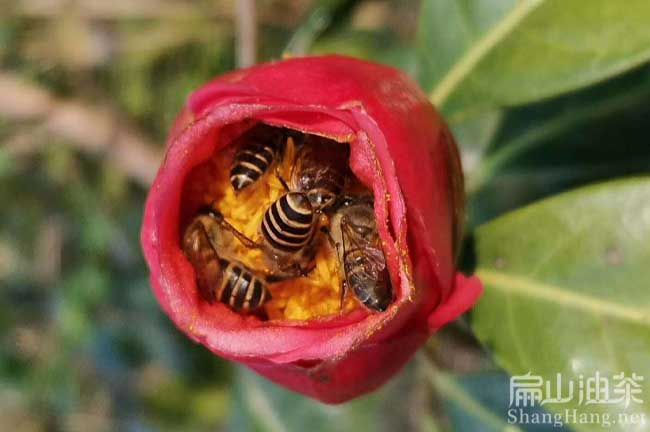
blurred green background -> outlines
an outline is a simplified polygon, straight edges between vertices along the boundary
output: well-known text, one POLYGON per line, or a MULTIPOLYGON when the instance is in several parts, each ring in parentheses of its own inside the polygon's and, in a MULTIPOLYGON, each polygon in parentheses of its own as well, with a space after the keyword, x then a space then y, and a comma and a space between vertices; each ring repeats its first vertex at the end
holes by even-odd
MULTIPOLYGON (((343 53, 397 66, 416 78, 446 115, 461 147, 467 178, 469 218, 468 242, 461 264, 467 270, 503 267, 503 254, 495 252, 507 238, 515 256, 519 236, 549 216, 543 214, 521 221, 522 232, 500 235, 499 215, 528 203, 595 181, 648 173, 650 158, 647 129, 650 104, 650 70, 647 66, 650 18, 647 1, 629 1, 624 9, 619 2, 479 0, 274 0, 244 1, 210 0, 9 0, 0 3, 0 343, 0 431, 287 431, 427 431, 562 430, 544 425, 508 425, 504 413, 508 406, 508 376, 479 344, 467 320, 461 320, 437 334, 400 375, 376 393, 340 406, 325 406, 290 393, 216 357, 181 335, 161 312, 151 294, 138 239, 145 193, 160 160, 168 127, 190 91, 213 76, 251 62, 307 53, 343 53), (487 222, 496 224, 475 232, 474 227, 487 222)), ((524 373, 532 363, 516 365, 494 330, 506 321, 505 314, 490 318, 489 310, 497 310, 499 280, 494 279, 478 309, 474 330, 510 373, 524 373)), ((647 274, 641 261, 619 273, 619 284, 639 287, 647 274)), ((557 353, 547 364, 571 360, 570 347, 582 338, 551 346, 557 353)), ((616 230, 618 213, 595 221, 595 232, 616 230)), ((539 274, 538 257, 531 252, 521 271, 539 274)), ((645 342, 635 353, 647 352, 648 322, 635 334, 645 342)), ((530 325, 532 338, 548 330, 537 322, 530 325)), ((574 260, 574 268, 595 268, 594 278, 603 268, 574 260)), ((647 305, 648 294, 634 292, 636 302, 647 305)), ((510 316, 515 327, 524 328, 531 323, 510 316)), ((538 245, 558 230, 549 225, 538 245)), ((550 279, 562 285, 568 270, 550 279)), ((536 347, 522 347, 534 359, 536 347)), ((569 258, 555 251, 558 261, 569 262, 569 258)))

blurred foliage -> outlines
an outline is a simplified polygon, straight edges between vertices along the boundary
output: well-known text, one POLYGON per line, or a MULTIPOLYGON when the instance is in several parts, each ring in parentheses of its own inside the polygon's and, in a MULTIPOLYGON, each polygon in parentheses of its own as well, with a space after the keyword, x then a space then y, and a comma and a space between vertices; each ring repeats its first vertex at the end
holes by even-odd
POLYGON ((387 385, 371 394, 342 405, 333 406, 320 403, 276 386, 265 379, 243 368, 239 369, 237 384, 234 389, 233 413, 227 430, 234 431, 255 431, 264 432, 309 430, 315 432, 367 430, 386 432, 398 430, 427 431, 435 430, 436 424, 431 415, 429 405, 431 396, 425 382, 417 381, 422 374, 423 363, 413 362, 387 385))
POLYGON ((650 49, 647 42, 650 38, 650 28, 646 25, 650 17, 650 4, 644 0, 628 0, 624 7, 607 0, 593 0, 587 3, 582 0, 549 1, 539 0, 471 0, 467 1, 445 0, 424 0, 420 18, 419 47, 423 57, 421 76, 425 84, 432 83, 431 99, 434 104, 442 106, 448 119, 464 118, 477 112, 496 107, 528 103, 583 87, 641 64, 650 58, 650 49), (626 43, 619 43, 624 34, 626 43))
POLYGON ((464 319, 437 334, 405 371, 376 393, 341 406, 326 406, 279 388, 248 371, 236 368, 181 335, 161 312, 151 293, 138 239, 146 187, 162 149, 168 127, 190 91, 213 76, 236 67, 236 3, 231 0, 110 0, 15 0, 4 4, 0 22, 0 265, 0 430, 34 431, 311 430, 395 430, 436 431, 548 430, 540 426, 508 425, 506 421, 508 378, 480 343, 495 351, 495 360, 510 373, 535 372, 548 377, 567 368, 573 350, 591 353, 588 360, 604 368, 608 363, 599 356, 610 333, 616 331, 627 357, 647 354, 647 320, 633 328, 610 318, 603 310, 574 312, 575 304, 555 305, 546 301, 549 283, 571 299, 581 288, 568 282, 589 276, 591 295, 616 309, 629 301, 647 310, 645 254, 642 242, 650 198, 643 184, 611 182, 546 201, 503 218, 494 218, 524 205, 591 182, 649 173, 650 155, 646 131, 650 98, 648 3, 568 0, 258 0, 258 59, 265 60, 307 53, 342 53, 393 65, 415 77, 447 116, 461 149, 467 178, 470 218, 464 268, 478 267, 487 281, 486 294, 473 316, 474 335, 464 319), (589 338, 571 329, 589 325, 593 321, 609 322, 604 339, 589 338), (509 326, 527 331, 528 345, 503 330, 505 315, 509 326), (587 218, 583 232, 565 232, 567 225, 587 218), (516 302, 523 315, 508 315, 509 301, 516 302), (616 265, 603 265, 603 247, 606 259, 625 259, 616 265), (523 349, 533 362, 512 358, 523 349), (617 255, 606 240, 617 237, 617 255), (575 235, 573 249, 562 242, 575 235), (628 214, 630 201, 641 207, 628 214), (635 236, 619 232, 632 226, 635 236), (539 289, 532 296, 521 286, 539 289), (550 326, 546 317, 561 317, 550 326))

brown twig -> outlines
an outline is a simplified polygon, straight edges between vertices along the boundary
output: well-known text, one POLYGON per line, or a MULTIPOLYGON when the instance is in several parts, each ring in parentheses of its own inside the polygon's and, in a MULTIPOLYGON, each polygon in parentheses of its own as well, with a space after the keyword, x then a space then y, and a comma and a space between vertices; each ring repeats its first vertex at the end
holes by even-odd
POLYGON ((255 0, 237 0, 236 27, 236 40, 237 62, 238 67, 247 67, 255 64, 257 55, 257 26, 256 7, 255 0))
POLYGON ((161 151, 133 128, 125 125, 123 119, 109 107, 93 105, 82 102, 57 99, 46 90, 34 84, 28 83, 13 74, 0 72, 0 117, 14 122, 27 121, 37 121, 46 133, 64 138, 81 150, 93 154, 102 154, 120 170, 145 187, 152 182, 161 158, 161 151))
POLYGON ((41 224, 36 241, 34 255, 34 272, 38 281, 45 286, 51 286, 59 279, 61 272, 61 263, 63 251, 64 233, 64 228, 61 220, 54 216, 50 216, 41 224))

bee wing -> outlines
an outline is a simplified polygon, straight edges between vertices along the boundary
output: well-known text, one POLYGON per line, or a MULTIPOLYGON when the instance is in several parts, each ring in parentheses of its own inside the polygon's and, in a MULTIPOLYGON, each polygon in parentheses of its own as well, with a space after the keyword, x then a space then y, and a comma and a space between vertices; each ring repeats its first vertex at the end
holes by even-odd
POLYGON ((196 275, 197 287, 202 297, 209 302, 214 302, 216 299, 216 291, 221 286, 222 280, 222 270, 219 260, 219 256, 211 241, 204 225, 199 221, 195 221, 187 230, 183 240, 183 248, 186 256, 194 268, 196 275))
POLYGON ((289 136, 285 139, 284 147, 285 145, 285 150, 282 156, 287 159, 291 163, 290 178, 292 178, 294 174, 296 167, 296 163, 299 159, 299 155, 301 154, 301 150, 296 150, 296 146, 293 137, 289 136))
MULTIPOLYGON (((345 280, 357 297, 366 307, 378 311, 385 311, 392 299, 391 287, 385 259, 378 237, 371 239, 359 235, 347 224, 343 222, 342 231, 344 248, 354 245, 361 253, 354 253, 349 261, 344 258, 345 280)), ((347 249, 344 254, 348 253, 347 249)))
POLYGON ((341 221, 341 228, 343 243, 343 256, 346 256, 346 250, 359 249, 363 251, 364 261, 363 270, 369 277, 374 277, 386 268, 385 258, 381 247, 379 243, 370 242, 357 234, 344 217, 341 221))
POLYGON ((378 245, 375 247, 366 247, 365 252, 366 256, 372 264, 374 269, 378 272, 383 271, 386 267, 385 258, 382 249, 378 245))

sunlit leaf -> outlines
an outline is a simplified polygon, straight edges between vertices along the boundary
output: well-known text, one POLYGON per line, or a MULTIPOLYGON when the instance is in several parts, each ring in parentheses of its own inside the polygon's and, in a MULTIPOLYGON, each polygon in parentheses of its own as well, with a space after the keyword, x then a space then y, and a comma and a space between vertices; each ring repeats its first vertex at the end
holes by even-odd
MULTIPOLYGON (((602 184, 570 192, 503 216, 477 230, 478 275, 485 285, 485 293, 473 312, 473 327, 480 340, 493 351, 498 362, 511 374, 531 373, 553 381, 559 372, 565 380, 563 390, 567 391, 568 380, 576 380, 576 397, 565 404, 548 404, 550 410, 576 409, 580 412, 610 413, 613 417, 623 412, 628 414, 646 412, 645 406, 633 403, 627 408, 621 403, 587 405, 578 403, 577 384, 580 376, 593 377, 596 372, 611 379, 616 374, 650 376, 648 357, 650 346, 650 295, 648 289, 650 253, 645 241, 650 235, 650 179, 646 177, 602 184)), ((628 430, 624 424, 616 424, 613 430, 628 430)), ((574 425, 577 430, 592 430, 586 425, 574 425)), ((641 382, 646 396, 649 389, 648 382, 641 382)))
POLYGON ((431 98, 435 104, 443 106, 446 113, 454 117, 460 117, 496 106, 516 105, 537 100, 585 86, 636 66, 650 58, 650 25, 650 3, 645 0, 631 0, 624 3, 601 0, 584 1, 580 0, 425 0, 420 18, 419 47, 422 59, 422 83, 432 89, 431 98))

